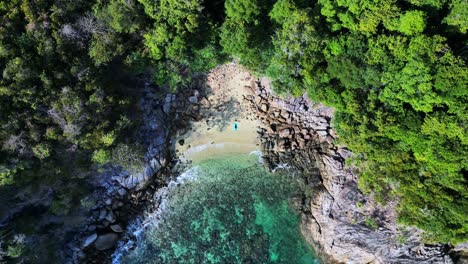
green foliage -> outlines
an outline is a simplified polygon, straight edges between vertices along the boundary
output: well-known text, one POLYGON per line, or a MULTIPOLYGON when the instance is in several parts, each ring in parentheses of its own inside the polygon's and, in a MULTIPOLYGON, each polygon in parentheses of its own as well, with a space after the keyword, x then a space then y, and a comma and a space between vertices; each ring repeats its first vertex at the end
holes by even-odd
POLYGON ((13 184, 18 185, 42 179, 59 179, 58 175, 65 177, 63 167, 75 163, 69 160, 81 155, 112 144, 114 139, 127 128, 118 125, 121 114, 130 104, 119 104, 128 97, 123 92, 119 79, 109 78, 111 61, 113 72, 123 68, 121 58, 125 56, 128 49, 139 45, 132 39, 139 39, 135 35, 141 18, 136 18, 141 9, 127 1, 82 1, 62 3, 58 1, 41 1, 37 2, 18 0, 16 1, 1 1, 0 50, 0 69, 2 76, 0 80, 0 123, 3 128, 0 132, 1 152, 0 164, 1 168, 1 185, 13 184), (63 154, 69 147, 78 151, 77 155, 63 154), (27 173, 32 166, 37 175, 27 173), (38 175, 46 170, 46 175, 38 175))
POLYGON ((274 5, 272 10, 269 15, 276 23, 278 27, 276 34, 273 40, 274 53, 266 72, 275 83, 275 87, 281 87, 282 90, 290 92, 296 95, 301 95, 303 88, 301 80, 304 79, 311 83, 316 83, 315 76, 311 76, 309 73, 317 69, 313 62, 318 62, 323 56, 320 52, 323 46, 318 39, 317 33, 314 24, 314 19, 310 8, 303 9, 290 0, 280 0, 274 5))
POLYGON ((105 164, 109 162, 110 160, 110 156, 109 152, 103 149, 98 149, 100 150, 96 150, 93 152, 92 159, 93 161, 100 164, 105 164))
POLYGON ((77 178, 81 169, 88 168, 90 160, 100 164, 114 162, 133 172, 141 168, 141 147, 125 140, 132 124, 129 113, 134 97, 123 83, 128 83, 129 74, 151 74, 155 83, 176 89, 189 82, 194 73, 207 71, 232 56, 254 72, 268 75, 279 93, 298 95, 306 93, 315 101, 321 101, 336 108, 334 123, 342 142, 356 153, 355 163, 361 169, 359 185, 362 190, 375 193, 378 200, 399 199, 400 222, 424 229, 432 241, 457 243, 466 240, 468 229, 467 159, 468 155, 467 123, 468 71, 465 46, 468 41, 467 0, 408 0, 404 1, 386 0, 365 1, 331 0, 306 1, 300 0, 256 1, 252 0, 200 1, 159 0, 59 1, 0 0, 0 126, 0 186, 18 186, 46 182, 58 189, 71 178, 77 178))
POLYGON ((354 162, 361 167, 360 186, 364 191, 376 193, 377 199, 384 201, 395 195, 400 201, 400 221, 408 225, 416 225, 431 234, 436 241, 463 241, 468 229, 466 220, 462 216, 467 212, 466 171, 467 158, 466 117, 468 75, 466 63, 453 49, 458 49, 467 41, 464 15, 466 1, 409 0, 404 2, 389 0, 368 1, 320 0, 316 3, 298 0, 259 1, 243 0, 228 0, 224 2, 225 16, 218 31, 214 16, 200 11, 209 1, 173 3, 169 1, 142 1, 146 11, 155 21, 155 26, 145 37, 147 46, 155 60, 160 62, 155 68, 155 78, 160 83, 175 85, 186 79, 182 73, 189 72, 189 68, 203 70, 203 60, 213 66, 220 49, 254 71, 268 74, 278 92, 300 95, 306 91, 315 101, 322 101, 336 108, 335 125, 342 141, 358 154, 354 162), (206 41, 200 41, 199 30, 207 27, 212 29, 206 41), (444 28, 435 22, 441 20, 459 30, 455 34, 452 27, 444 28), (449 10, 446 19, 433 10, 449 10), (438 200, 437 204, 431 202, 435 196, 438 200), (189 16, 180 15, 181 9, 189 16))
POLYGON ((136 3, 131 1, 117 0, 111 0, 108 4, 104 6, 96 12, 99 18, 107 22, 111 26, 113 30, 119 33, 135 33, 140 27, 142 17, 140 15, 140 11, 136 3))
POLYGON ((399 12, 399 9, 392 0, 362 1, 350 1, 342 0, 338 1, 324 0, 319 0, 319 5, 322 15, 326 18, 327 24, 332 31, 342 30, 344 28, 352 32, 358 32, 367 35, 376 33, 379 25, 382 23, 386 23, 397 16, 399 12))
POLYGON ((406 244, 408 242, 408 238, 407 236, 403 234, 399 234, 397 237, 397 243, 401 245, 406 244))
POLYGON ((438 9, 442 8, 447 1, 448 0, 406 0, 409 2, 413 5, 420 7, 431 6, 429 7, 434 7, 438 9))
POLYGON ((26 249, 25 240, 25 235, 23 234, 15 234, 12 238, 7 241, 5 250, 1 248, 3 240, 3 238, 6 236, 2 234, 3 235, 2 239, 0 243, 0 257, 4 258, 5 256, 9 258, 14 259, 18 258, 23 254, 26 249))
POLYGON ((450 6, 450 12, 443 22, 448 23, 446 24, 454 26, 462 33, 466 33, 468 29, 468 2, 464 0, 452 0, 450 6))
POLYGON ((226 18, 221 28, 220 37, 220 43, 223 48, 223 51, 230 55, 240 59, 240 62, 253 70, 260 70, 265 66, 268 59, 269 45, 270 41, 269 34, 269 22, 261 15, 270 11, 271 5, 265 1, 243 0, 228 0, 225 2, 226 18))
POLYGON ((198 72, 206 72, 214 68, 224 61, 224 58, 222 54, 220 54, 219 47, 215 44, 208 44, 204 48, 194 51, 194 58, 190 65, 193 71, 198 72))
POLYGON ((172 88, 190 81, 190 73, 195 71, 205 70, 201 65, 201 61, 207 59, 210 66, 219 63, 223 59, 218 53, 218 49, 213 42, 217 28, 216 22, 211 15, 204 12, 204 1, 192 0, 185 1, 171 0, 140 0, 144 7, 146 14, 152 18, 154 26, 149 32, 144 35, 145 43, 151 57, 155 62, 155 82, 162 85, 169 83, 172 88))
POLYGON ((49 157, 51 154, 51 146, 48 144, 40 143, 32 148, 33 151, 35 156, 40 159, 43 159, 49 157))
POLYGON ((144 147, 135 144, 131 145, 120 143, 112 150, 110 160, 114 164, 118 164, 124 169, 131 173, 141 172, 144 167, 144 163, 142 159, 144 155, 144 147))
POLYGON ((106 134, 102 136, 102 139, 101 137, 102 143, 106 146, 111 146, 114 142, 116 139, 116 135, 114 131, 111 132, 106 134))
POLYGON ((378 224, 377 224, 376 220, 371 217, 366 217, 365 222, 366 226, 367 226, 372 229, 375 230, 378 228, 378 224))
POLYGON ((17 168, 16 167, 10 168, 3 164, 0 164, 0 186, 12 184, 14 183, 14 177, 17 172, 17 168))
MULTIPOLYGON (((448 36, 440 26, 427 24, 442 18, 430 10, 444 8, 444 1, 410 1, 404 4, 389 0, 373 1, 336 1, 320 0, 316 5, 294 0, 278 0, 270 7, 259 2, 243 1, 226 1, 226 19, 221 29, 220 42, 225 52, 239 58, 242 63, 260 72, 264 71, 273 80, 276 91, 301 95, 305 90, 315 100, 322 101, 336 108, 335 125, 344 144, 348 145, 358 155, 355 162, 362 169, 359 186, 367 192, 374 191, 380 201, 384 201, 395 195, 400 199, 400 221, 408 225, 416 225, 431 234, 434 241, 450 241, 454 243, 466 240, 468 222, 463 217, 468 210, 465 172, 468 154, 466 124, 466 115, 468 76, 466 63, 451 50, 454 41, 441 36, 448 36), (260 25, 264 33, 272 30, 271 41, 258 41, 255 31, 260 25), (263 17, 266 10, 269 10, 269 22, 263 17), (268 58, 262 56, 267 50, 268 58)), ((453 1, 446 22, 461 29, 461 19, 458 23, 453 19, 465 17, 460 15, 460 1, 453 1)), ((458 35, 455 40, 466 40, 466 36, 458 35)))
POLYGON ((398 26, 397 30, 404 34, 408 35, 412 35, 420 33, 422 33, 425 27, 424 14, 424 12, 420 11, 408 11, 401 15, 399 19, 398 26))
POLYGON ((69 213, 71 206, 71 196, 67 193, 62 193, 57 197, 53 200, 50 208, 51 212, 56 215, 66 215, 69 213))
POLYGON ((114 45, 115 40, 111 39, 107 39, 100 37, 95 36, 92 41, 89 50, 89 55, 93 60, 96 65, 100 65, 109 63, 114 57, 122 53, 122 46, 118 45, 114 45))
POLYGON ((12 245, 8 246, 6 253, 7 256, 11 258, 17 258, 21 256, 25 248, 25 246, 20 244, 14 244, 16 245, 12 245))

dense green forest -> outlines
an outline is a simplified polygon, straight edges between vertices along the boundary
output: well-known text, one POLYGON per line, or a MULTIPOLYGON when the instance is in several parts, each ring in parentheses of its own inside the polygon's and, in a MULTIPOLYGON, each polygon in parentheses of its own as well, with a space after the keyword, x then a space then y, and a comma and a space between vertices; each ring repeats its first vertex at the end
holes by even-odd
POLYGON ((319 0, 315 1, 295 0, 93 0, 0 0, 0 143, 0 183, 1 187, 62 183, 56 190, 58 198, 72 179, 81 177, 91 164, 112 161, 112 152, 125 144, 131 144, 128 136, 137 124, 131 114, 135 105, 135 92, 129 80, 148 77, 159 86, 168 85, 174 89, 188 83, 194 74, 206 71, 233 58, 257 74, 266 74, 273 82, 277 92, 299 95, 305 92, 315 101, 320 101, 336 109, 334 124, 340 137, 340 144, 347 145, 356 155, 353 162, 360 167, 360 188, 366 192, 375 192, 380 200, 399 199, 399 218, 401 223, 417 226, 427 231, 429 242, 463 242, 468 238, 468 139, 467 135, 468 75, 468 2, 464 0, 319 0))

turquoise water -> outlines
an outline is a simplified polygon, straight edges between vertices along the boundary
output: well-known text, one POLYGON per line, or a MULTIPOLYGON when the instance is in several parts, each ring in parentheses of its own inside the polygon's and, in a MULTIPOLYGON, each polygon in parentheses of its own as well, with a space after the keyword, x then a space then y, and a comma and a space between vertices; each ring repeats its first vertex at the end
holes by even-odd
POLYGON ((200 162, 196 179, 186 183, 174 189, 168 204, 165 220, 156 227, 150 228, 144 235, 144 239, 133 253, 124 259, 123 263, 284 263, 293 264, 318 263, 312 251, 300 234, 298 213, 291 208, 289 200, 298 193, 299 187, 296 181, 284 175, 270 175, 258 163, 258 157, 253 155, 237 155, 235 156, 226 156, 200 162))

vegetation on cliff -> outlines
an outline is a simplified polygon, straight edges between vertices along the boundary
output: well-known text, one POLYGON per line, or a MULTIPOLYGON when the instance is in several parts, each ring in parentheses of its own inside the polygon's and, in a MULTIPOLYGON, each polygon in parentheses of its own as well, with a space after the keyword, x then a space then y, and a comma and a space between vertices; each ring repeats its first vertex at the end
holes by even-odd
POLYGON ((105 0, 83 1, 43 0, 0 0, 0 7, 0 121, 1 127, 0 186, 16 186, 39 182, 56 183, 80 176, 79 168, 85 170, 91 161, 105 163, 112 158, 112 151, 120 144, 125 144, 132 129, 132 119, 129 114, 136 96, 126 82, 131 77, 150 72, 156 84, 169 84, 173 87, 187 83, 194 73, 205 71, 233 56, 251 70, 271 77, 278 92, 298 95, 306 91, 313 100, 323 102, 336 108, 335 125, 342 141, 356 154, 355 161, 361 169, 360 184, 363 191, 373 191, 383 200, 397 197, 400 201, 400 219, 403 223, 417 226, 427 231, 432 241, 459 243, 468 237, 467 145, 468 49, 468 3, 463 0, 380 0, 376 1, 234 0, 217 1, 207 0, 105 0))

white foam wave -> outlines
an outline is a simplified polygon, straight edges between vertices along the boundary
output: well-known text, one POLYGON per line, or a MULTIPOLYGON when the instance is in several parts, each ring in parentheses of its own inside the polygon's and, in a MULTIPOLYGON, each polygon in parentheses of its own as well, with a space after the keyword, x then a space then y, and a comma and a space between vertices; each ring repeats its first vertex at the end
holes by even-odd
POLYGON ((281 163, 277 165, 272 171, 274 174, 277 170, 282 169, 287 170, 291 168, 291 166, 289 164, 285 163, 281 163))
POLYGON ((258 163, 260 164, 264 164, 263 157, 262 158, 263 153, 259 150, 255 150, 257 151, 252 151, 248 154, 250 155, 254 155, 258 156, 258 163))
POLYGON ((112 264, 121 264, 123 256, 128 254, 141 241, 142 235, 149 227, 157 227, 163 220, 164 215, 168 214, 168 205, 169 197, 172 191, 179 186, 190 181, 193 181, 199 174, 199 166, 195 166, 181 174, 174 180, 170 181, 168 185, 158 190, 154 195, 153 200, 157 203, 159 203, 157 210, 144 216, 135 219, 127 228, 127 233, 134 238, 127 241, 120 241, 116 249, 112 255, 112 264))

